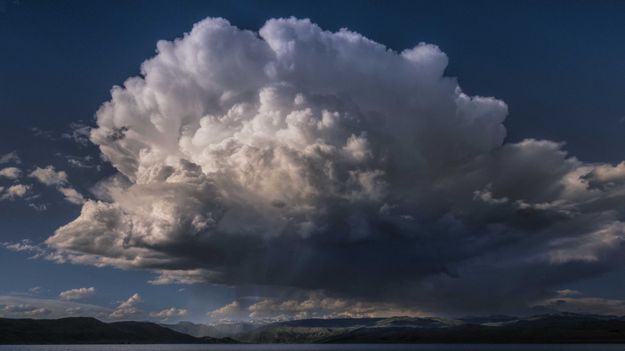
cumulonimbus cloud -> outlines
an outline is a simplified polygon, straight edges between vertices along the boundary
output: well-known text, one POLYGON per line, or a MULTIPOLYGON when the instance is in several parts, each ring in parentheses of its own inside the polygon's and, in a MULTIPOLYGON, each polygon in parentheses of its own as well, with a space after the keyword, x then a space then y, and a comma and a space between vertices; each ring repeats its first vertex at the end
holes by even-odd
POLYGON ((558 142, 529 139, 516 143, 505 143, 507 107, 501 99, 465 95, 454 78, 443 76, 449 59, 438 47, 424 43, 397 53, 352 31, 326 32, 308 20, 270 19, 257 33, 236 28, 224 19, 207 19, 196 24, 182 39, 158 42, 158 54, 141 65, 141 74, 112 89, 112 98, 97 111, 97 126, 91 130, 91 139, 120 174, 98 185, 99 200, 86 200, 79 217, 56 231, 46 243, 66 259, 76 263, 153 270, 161 275, 154 282, 212 282, 228 284, 262 284, 323 291, 332 295, 441 311, 508 310, 545 298, 559 285, 604 272, 623 261, 625 173, 622 166, 583 163, 567 154, 558 142))

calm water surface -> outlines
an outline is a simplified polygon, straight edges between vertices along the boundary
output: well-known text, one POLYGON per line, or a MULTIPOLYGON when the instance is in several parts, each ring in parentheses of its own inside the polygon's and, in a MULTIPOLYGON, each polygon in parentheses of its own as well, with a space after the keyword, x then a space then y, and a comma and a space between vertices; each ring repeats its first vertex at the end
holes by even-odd
POLYGON ((0 345, 0 351, 409 351, 413 350, 418 351, 562 351, 566 350, 579 351, 607 351, 618 350, 625 351, 625 345, 440 345, 436 344, 422 345, 312 345, 285 345, 280 345, 21 345, 17 346, 7 345, 0 345))

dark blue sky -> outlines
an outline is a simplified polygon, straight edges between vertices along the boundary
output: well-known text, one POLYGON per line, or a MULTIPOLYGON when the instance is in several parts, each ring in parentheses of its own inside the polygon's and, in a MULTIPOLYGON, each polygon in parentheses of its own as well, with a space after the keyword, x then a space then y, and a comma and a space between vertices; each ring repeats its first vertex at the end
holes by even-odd
MULTIPOLYGON (((60 1, 0 0, 0 155, 17 150, 25 170, 49 164, 67 170, 74 186, 83 193, 98 180, 114 172, 110 166, 97 160, 97 149, 93 146, 81 146, 60 137, 76 121, 92 125, 94 113, 101 104, 109 99, 111 87, 138 73, 141 62, 154 55, 156 42, 162 39, 171 40, 190 30, 193 24, 207 17, 224 17, 239 28, 258 30, 268 18, 292 16, 310 19, 325 29, 334 31, 345 27, 398 51, 426 42, 438 45, 450 58, 447 75, 458 77, 460 84, 469 95, 493 96, 507 102, 510 113, 505 123, 510 141, 534 138, 566 142, 565 149, 585 162, 620 162, 625 156, 625 1, 219 1, 60 1), (91 155, 102 169, 68 169, 67 160, 57 154, 81 157, 91 155), (33 127, 49 132, 53 137, 34 136, 33 127)), ((0 276, 12 278, 0 280, 0 294, 20 293, 34 286, 46 287, 50 298, 66 288, 97 285, 102 293, 91 302, 107 306, 140 290, 147 301, 156 301, 177 292, 178 286, 154 287, 145 283, 151 275, 141 272, 55 264, 46 261, 28 260, 20 253, 1 251, 0 256, 0 276), (13 267, 20 267, 19 275, 13 267)), ((57 228, 76 217, 81 209, 62 200, 54 190, 40 187, 49 210, 38 212, 15 202, 0 202, 0 241, 32 240, 40 243, 57 228)), ((187 304, 217 307, 230 300, 232 293, 223 288, 202 289, 188 288, 187 304)), ((585 290, 607 297, 624 297, 625 286, 614 283, 616 272, 608 278, 579 283, 585 290)), ((154 309, 168 307, 171 303, 146 302, 154 309)))

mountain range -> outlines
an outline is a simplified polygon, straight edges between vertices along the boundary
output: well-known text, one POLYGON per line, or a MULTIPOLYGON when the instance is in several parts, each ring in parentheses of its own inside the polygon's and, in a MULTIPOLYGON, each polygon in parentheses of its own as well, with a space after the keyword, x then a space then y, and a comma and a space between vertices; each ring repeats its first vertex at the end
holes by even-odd
POLYGON ((207 337, 196 337, 175 331, 150 322, 136 322, 132 321, 124 322, 105 323, 94 318, 84 317, 72 317, 74 318, 50 319, 14 319, 0 318, 0 344, 158 344, 181 343, 186 344, 209 343, 229 343, 233 340, 207 337))
POLYGON ((310 319, 270 323, 261 325, 249 323, 226 323, 218 325, 207 325, 182 322, 175 324, 159 324, 148 322, 120 322, 106 323, 93 318, 82 317, 55 319, 12 319, 0 318, 0 344, 156 344, 179 343, 187 344, 208 343, 439 343, 625 343, 625 317, 588 315, 565 313, 561 314, 549 314, 523 318, 507 316, 473 317, 454 319, 432 317, 420 318, 409 317, 375 318, 310 319))
POLYGON ((452 319, 431 317, 425 318, 399 317, 388 318, 324 319, 310 319, 271 323, 259 326, 247 324, 229 324, 226 330, 221 326, 208 326, 196 325, 189 329, 182 329, 190 325, 183 323, 167 326, 174 330, 190 333, 195 336, 228 337, 247 343, 625 343, 625 319, 621 317, 564 313, 540 315, 524 318, 507 316, 471 317, 452 319), (230 329, 230 334, 224 331, 230 329))

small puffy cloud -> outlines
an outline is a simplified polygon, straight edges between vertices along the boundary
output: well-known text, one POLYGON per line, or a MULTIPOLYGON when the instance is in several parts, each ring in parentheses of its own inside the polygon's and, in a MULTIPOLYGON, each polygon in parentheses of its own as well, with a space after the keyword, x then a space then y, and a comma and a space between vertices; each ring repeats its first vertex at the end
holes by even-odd
POLYGON ((87 288, 83 287, 83 288, 72 289, 70 290, 64 291, 59 294, 59 299, 64 300, 76 300, 86 298, 95 295, 96 291, 97 290, 93 287, 89 287, 87 288))
POLYGON ((249 311, 243 308, 239 302, 240 301, 234 301, 230 303, 216 309, 207 313, 207 316, 221 320, 232 320, 241 319, 249 316, 249 311))
POLYGON ((21 171, 19 168, 13 167, 9 167, 1 169, 0 170, 0 177, 4 177, 10 179, 16 179, 20 177, 21 171))
POLYGON ((151 312, 149 315, 154 318, 159 318, 157 319, 165 320, 176 317, 180 317, 185 316, 189 313, 187 309, 180 309, 172 307, 170 308, 155 312, 151 312))
POLYGON ((0 164, 11 163, 20 164, 21 160, 18 155, 17 152, 13 151, 6 154, 0 155, 0 164))
POLYGON ((59 187, 58 189, 64 196, 65 200, 71 203, 79 205, 83 204, 85 201, 84 197, 77 191, 73 188, 69 187, 59 187))
POLYGON ((50 165, 44 168, 38 167, 31 172, 29 176, 37 179, 41 183, 48 186, 55 185, 62 185, 67 183, 67 175, 65 171, 56 171, 54 167, 50 165))
POLYGON ((109 318, 114 319, 122 319, 137 316, 142 311, 138 307, 142 300, 139 294, 136 293, 125 301, 121 303, 109 314, 109 318))
POLYGON ((76 205, 82 205, 85 201, 85 197, 72 187, 67 185, 68 181, 68 177, 66 171, 56 171, 53 166, 48 166, 44 168, 38 167, 30 173, 30 177, 36 178, 41 183, 48 186, 56 186, 57 190, 64 196, 65 200, 76 205))
POLYGON ((0 201, 5 200, 13 200, 17 198, 23 198, 31 188, 31 186, 22 184, 17 184, 9 187, 5 189, 0 189, 0 201))

